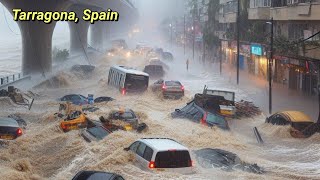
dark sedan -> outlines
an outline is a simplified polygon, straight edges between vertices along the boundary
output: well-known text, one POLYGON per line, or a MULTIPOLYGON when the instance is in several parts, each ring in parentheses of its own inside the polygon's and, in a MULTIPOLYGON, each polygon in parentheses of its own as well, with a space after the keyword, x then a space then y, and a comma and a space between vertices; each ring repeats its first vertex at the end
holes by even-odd
POLYGON ((71 95, 67 95, 61 98, 60 101, 63 101, 70 102, 75 105, 86 105, 88 104, 88 100, 87 97, 84 96, 79 94, 69 94, 71 95))
POLYGON ((22 136, 23 132, 18 123, 15 119, 9 118, 0 118, 0 140, 13 140, 21 136, 22 136))
POLYGON ((123 180, 125 179, 121 176, 117 174, 113 173, 104 172, 94 171, 81 171, 75 175, 72 180, 123 180))

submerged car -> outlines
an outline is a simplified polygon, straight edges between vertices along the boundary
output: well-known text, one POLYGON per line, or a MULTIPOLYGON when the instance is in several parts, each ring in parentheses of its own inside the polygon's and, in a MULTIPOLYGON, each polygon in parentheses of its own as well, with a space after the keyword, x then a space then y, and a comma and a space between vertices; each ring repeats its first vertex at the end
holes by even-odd
POLYGON ((21 136, 22 136, 23 133, 22 128, 21 128, 16 120, 12 118, 0 118, 0 140, 13 140, 21 136))
POLYGON ((124 130, 128 131, 135 130, 138 132, 141 132, 147 128, 147 125, 144 123, 140 123, 139 125, 139 121, 136 115, 133 110, 129 109, 121 109, 117 111, 112 111, 109 115, 107 119, 103 118, 105 117, 100 117, 100 120, 104 126, 105 127, 110 130, 113 131, 120 130, 124 130))
POLYGON ((108 102, 116 100, 110 97, 99 97, 95 99, 94 102, 95 103, 108 102))
POLYGON ((122 176, 118 175, 119 174, 105 172, 95 171, 80 171, 74 176, 72 180, 125 180, 122 176))
POLYGON ((169 66, 165 63, 163 62, 158 58, 152 58, 150 59, 149 60, 149 65, 158 65, 162 66, 165 70, 169 70, 169 66))
POLYGON ((85 129, 82 129, 80 132, 81 136, 88 142, 99 141, 103 139, 111 133, 112 133, 111 131, 104 127, 101 123, 97 122, 88 121, 88 124, 92 124, 90 125, 92 126, 88 125, 89 126, 85 129), (90 122, 92 123, 89 123, 90 122))
POLYGON ((208 104, 204 106, 202 105, 195 99, 190 102, 184 107, 180 109, 176 109, 175 112, 171 113, 172 118, 185 118, 190 120, 194 122, 200 123, 206 125, 210 127, 215 126, 225 130, 229 130, 230 129, 228 124, 224 117, 214 110, 218 107, 213 107, 208 104))
POLYGON ((60 124, 60 126, 63 131, 66 132, 73 130, 76 130, 87 127, 87 118, 85 112, 84 114, 81 106, 71 105, 70 101, 69 103, 64 103, 60 104, 59 110, 60 112, 55 114, 61 119, 60 124))
POLYGON ((231 171, 235 169, 243 170, 244 171, 259 174, 263 173, 263 170, 256 164, 249 164, 242 161, 240 159, 236 154, 224 150, 218 149, 204 148, 206 149, 195 150, 196 159, 199 165, 204 168, 219 168, 226 171, 231 171))
POLYGON ((169 52, 163 52, 163 58, 164 60, 168 60, 172 61, 174 59, 173 55, 169 52))
POLYGON ((310 117, 302 112, 296 111, 282 111, 284 112, 279 112, 267 118, 266 119, 266 123, 270 123, 274 125, 278 125, 283 126, 290 125, 291 127, 290 133, 292 137, 299 138, 304 138, 309 137, 320 130, 319 126, 316 122, 315 124, 310 117))
POLYGON ((69 102, 70 102, 75 105, 86 105, 88 104, 88 100, 87 97, 84 96, 79 94, 69 94, 71 95, 67 95, 61 98, 60 101, 69 102))
POLYGON ((178 99, 183 97, 184 95, 184 86, 178 81, 165 81, 161 79, 157 81, 151 87, 153 92, 161 92, 164 98, 173 98, 178 99))
POLYGON ((143 71, 144 72, 150 75, 148 76, 151 78, 157 79, 155 78, 162 78, 165 74, 165 72, 162 66, 160 65, 149 65, 145 66, 145 67, 143 71))
POLYGON ((172 139, 164 138, 144 138, 136 141, 126 148, 124 148, 125 151, 129 151, 135 155, 134 163, 143 170, 159 172, 171 172, 185 174, 190 174, 194 173, 193 161, 192 161, 189 150, 184 146, 176 141, 172 139))

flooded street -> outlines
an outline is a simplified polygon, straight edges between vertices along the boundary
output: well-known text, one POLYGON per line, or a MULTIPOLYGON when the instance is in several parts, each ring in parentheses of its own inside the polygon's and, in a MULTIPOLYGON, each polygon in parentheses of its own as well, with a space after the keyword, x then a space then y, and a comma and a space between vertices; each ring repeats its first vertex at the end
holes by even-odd
POLYGON ((209 87, 235 91, 237 100, 251 100, 246 91, 239 89, 220 76, 214 65, 206 68, 199 73, 201 66, 194 63, 188 73, 184 68, 183 52, 180 47, 175 49, 176 61, 169 63, 171 70, 167 75, 167 79, 179 79, 185 86, 187 96, 180 100, 164 100, 150 91, 140 95, 121 96, 117 90, 107 86, 107 72, 112 64, 131 65, 133 61, 136 68, 142 69, 145 63, 144 58, 138 57, 127 60, 111 59, 104 55, 95 61, 96 69, 94 75, 88 79, 73 74, 68 71, 60 72, 60 79, 66 81, 66 86, 52 89, 50 85, 31 90, 38 95, 31 110, 15 105, 9 99, 1 98, 1 116, 6 116, 13 113, 17 113, 26 119, 29 125, 24 136, 0 148, 0 159, 1 179, 13 180, 20 179, 62 179, 71 179, 79 170, 98 170, 119 173, 127 179, 193 179, 311 179, 319 179, 320 170, 319 165, 319 146, 320 135, 315 135, 308 140, 293 139, 290 135, 288 129, 264 124, 265 116, 263 115, 250 119, 229 120, 230 132, 221 130, 217 128, 211 128, 182 119, 172 119, 170 115, 175 109, 183 107, 192 97, 196 93, 201 93, 205 84, 209 87), (168 137, 177 140, 192 150, 204 148, 218 148, 237 153, 241 159, 249 163, 256 163, 265 169, 266 173, 262 175, 258 175, 239 171, 227 172, 217 169, 203 169, 197 164, 196 174, 190 175, 183 175, 163 172, 159 173, 145 172, 133 164, 133 156, 122 149, 128 146, 134 141, 143 137, 168 137), (55 120, 53 114, 58 111, 58 103, 56 99, 68 93, 93 94, 97 96, 111 96, 117 101, 95 105, 101 109, 96 112, 87 114, 90 118, 97 119, 102 115, 106 115, 112 110, 122 107, 130 108, 136 111, 142 122, 148 124, 149 128, 146 133, 139 134, 132 132, 125 132, 121 131, 113 133, 101 141, 88 144, 79 135, 78 131, 63 133, 59 126, 59 121, 55 120), (265 145, 258 145, 252 131, 255 126, 259 129, 265 145))

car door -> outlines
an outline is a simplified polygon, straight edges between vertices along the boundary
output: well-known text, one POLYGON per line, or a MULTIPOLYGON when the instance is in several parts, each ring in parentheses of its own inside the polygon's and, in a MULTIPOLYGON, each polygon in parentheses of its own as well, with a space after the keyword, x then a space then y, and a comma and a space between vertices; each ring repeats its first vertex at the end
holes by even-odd
POLYGON ((141 142, 140 143, 137 149, 136 154, 137 154, 136 159, 139 165, 140 168, 141 166, 141 169, 147 169, 148 167, 148 163, 146 163, 146 161, 143 157, 146 147, 147 147, 146 144, 145 144, 141 142))
POLYGON ((138 165, 139 161, 138 160, 137 150, 140 144, 140 143, 141 142, 137 141, 135 142, 132 144, 131 144, 129 148, 132 153, 133 153, 135 158, 134 159, 134 164, 137 165, 138 165))
POLYGON ((71 98, 71 102, 74 104, 78 105, 81 104, 81 98, 77 95, 73 95, 71 98))

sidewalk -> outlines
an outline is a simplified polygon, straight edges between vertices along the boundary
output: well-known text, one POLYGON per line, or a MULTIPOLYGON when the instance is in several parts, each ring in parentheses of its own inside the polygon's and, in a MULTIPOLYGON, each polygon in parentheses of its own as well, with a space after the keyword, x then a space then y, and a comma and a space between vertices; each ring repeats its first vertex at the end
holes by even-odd
MULTIPOLYGON (((291 90, 286 86, 277 83, 273 83, 272 91, 273 95, 272 102, 272 109, 273 113, 281 111, 290 110, 295 110, 302 111, 307 114, 311 116, 313 120, 317 121, 319 112, 318 103, 318 97, 316 96, 305 95, 295 90, 291 90)), ((261 78, 240 70, 240 76, 239 87, 244 90, 246 90, 255 104, 261 108, 266 115, 269 114, 269 85, 268 81, 261 78)), ((231 83, 236 85, 236 68, 233 68, 229 65, 223 64, 222 76, 226 78, 231 79, 231 83)))

